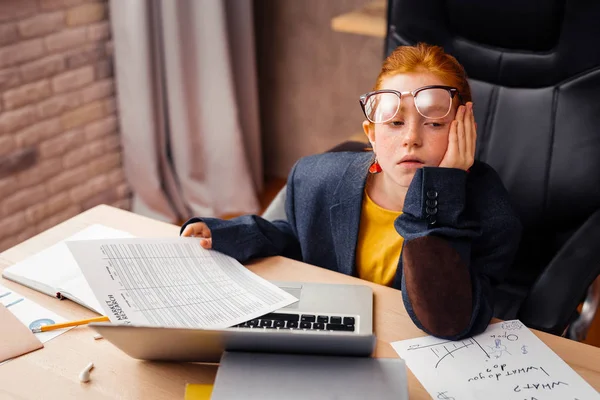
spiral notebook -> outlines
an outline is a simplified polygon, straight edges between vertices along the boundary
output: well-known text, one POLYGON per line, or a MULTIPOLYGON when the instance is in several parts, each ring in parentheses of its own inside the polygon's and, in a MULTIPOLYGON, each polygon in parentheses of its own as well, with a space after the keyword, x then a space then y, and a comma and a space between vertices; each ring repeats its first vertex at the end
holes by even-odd
POLYGON ((126 232, 108 227, 100 224, 94 224, 84 229, 62 241, 32 256, 5 269, 2 274, 3 277, 50 296, 69 299, 83 306, 103 315, 103 310, 71 253, 65 242, 73 240, 109 239, 120 238, 130 238, 135 237, 126 232))

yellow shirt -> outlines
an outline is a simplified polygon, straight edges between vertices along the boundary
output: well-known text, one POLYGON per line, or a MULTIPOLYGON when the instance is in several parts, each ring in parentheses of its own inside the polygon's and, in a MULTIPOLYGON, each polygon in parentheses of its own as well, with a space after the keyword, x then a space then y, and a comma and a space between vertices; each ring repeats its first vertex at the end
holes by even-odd
POLYGON ((362 205, 361 216, 356 254, 356 262, 358 277, 376 283, 388 286, 392 284, 396 272, 403 243, 403 239, 394 228, 394 221, 403 212, 387 210, 379 206, 372 201, 365 190, 362 205))

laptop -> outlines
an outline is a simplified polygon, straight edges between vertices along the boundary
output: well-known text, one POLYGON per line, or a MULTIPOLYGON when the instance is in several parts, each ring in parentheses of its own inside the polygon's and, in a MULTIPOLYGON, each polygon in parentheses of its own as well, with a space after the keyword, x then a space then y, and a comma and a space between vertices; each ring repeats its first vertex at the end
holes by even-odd
POLYGON ((375 337, 373 333, 373 293, 371 287, 364 285, 349 285, 291 282, 272 282, 300 300, 274 312, 229 328, 221 329, 204 329, 126 325, 106 323, 93 323, 88 325, 121 350, 132 357, 140 360, 185 361, 218 363, 224 351, 232 351, 353 356, 369 357, 375 348, 375 337))

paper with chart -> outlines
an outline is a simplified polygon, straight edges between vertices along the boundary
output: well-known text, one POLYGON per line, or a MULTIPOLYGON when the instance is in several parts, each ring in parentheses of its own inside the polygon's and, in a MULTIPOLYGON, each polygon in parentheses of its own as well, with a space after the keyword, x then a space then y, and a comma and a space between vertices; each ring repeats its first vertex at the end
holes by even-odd
MULTIPOLYGON (((34 302, 24 297, 20 294, 0 284, 0 303, 17 318, 18 321, 28 329, 38 328, 44 325, 67 322, 66 319, 54 313, 34 302)), ((33 334, 41 343, 45 343, 73 328, 66 328, 46 332, 42 332, 33 334)), ((2 324, 0 324, 0 336, 2 331, 2 324)), ((0 362, 1 365, 11 360, 0 362)), ((24 341, 21 336, 18 341, 24 341)), ((11 346, 5 342, 4 345, 11 346)), ((11 349, 0 349, 6 351, 11 349)))
MULTIPOLYGON (((20 294, 0 284, 0 302, 10 311, 26 326, 30 329, 38 328, 42 326, 60 323, 67 322, 68 320, 41 306, 37 303, 24 297, 20 294)), ((72 328, 60 329, 51 331, 36 333, 35 335, 43 344, 65 332, 72 328)))
POLYGON ((297 299, 281 289, 251 272, 234 259, 216 251, 203 249, 196 238, 177 238, 157 239, 115 239, 66 242, 106 314, 113 323, 129 323, 139 325, 211 328, 225 328, 257 317, 294 303, 297 299))
POLYGON ((392 345, 433 399, 456 400, 581 400, 600 399, 600 395, 572 369, 525 326, 518 319, 490 325, 484 333, 459 341, 449 341, 430 336, 395 342, 392 345))

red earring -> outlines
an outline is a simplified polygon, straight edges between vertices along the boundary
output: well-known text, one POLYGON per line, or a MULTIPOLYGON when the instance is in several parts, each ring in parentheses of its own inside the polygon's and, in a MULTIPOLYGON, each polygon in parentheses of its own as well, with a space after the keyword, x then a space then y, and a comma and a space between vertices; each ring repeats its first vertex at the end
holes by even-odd
POLYGON ((373 174, 377 174, 382 172, 382 169, 380 165, 377 160, 376 158, 369 168, 369 173, 373 174))

